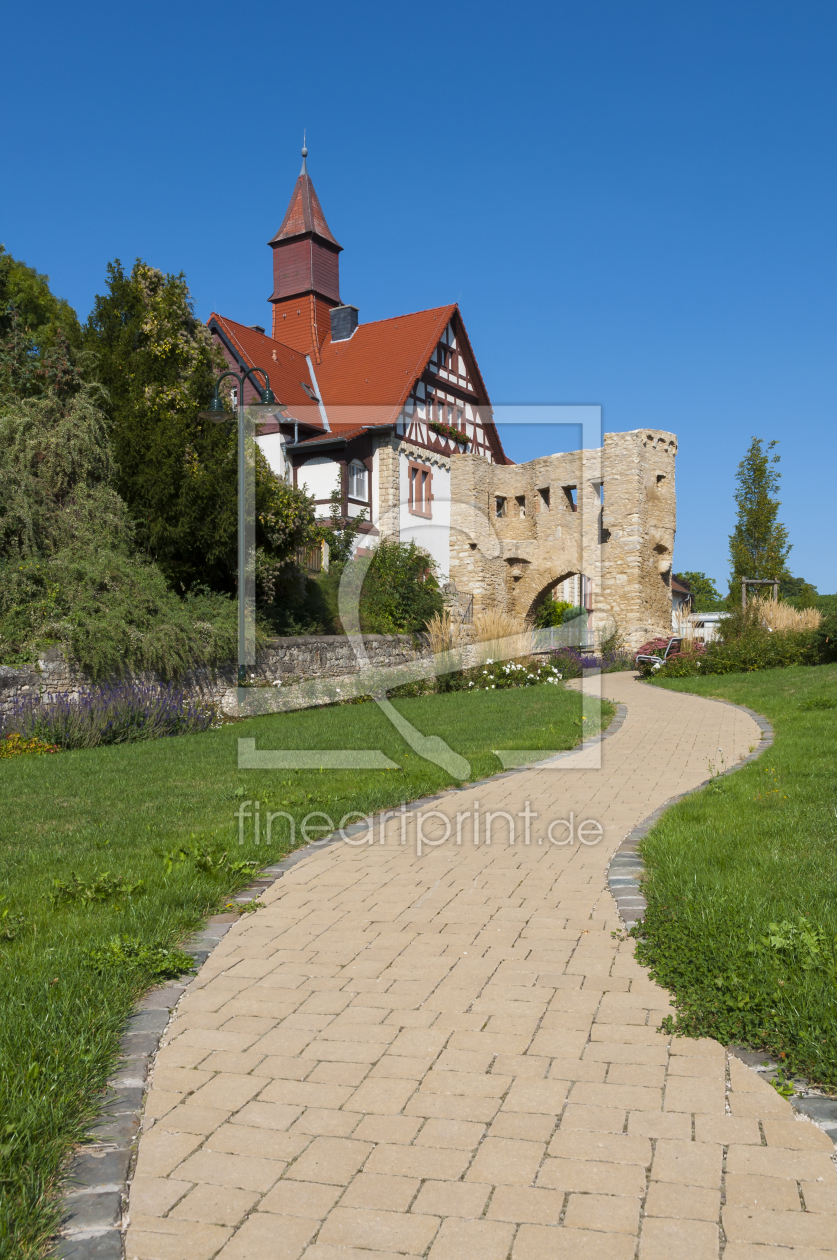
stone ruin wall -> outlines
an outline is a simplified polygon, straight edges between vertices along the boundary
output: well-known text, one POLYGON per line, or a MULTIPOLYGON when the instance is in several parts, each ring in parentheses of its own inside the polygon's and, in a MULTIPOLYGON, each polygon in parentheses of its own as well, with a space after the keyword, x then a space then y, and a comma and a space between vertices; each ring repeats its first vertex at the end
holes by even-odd
POLYGON ((502 611, 521 624, 532 618, 544 594, 567 576, 583 572, 592 582, 593 629, 598 637, 615 620, 631 647, 655 635, 671 631, 670 580, 676 517, 674 474, 676 437, 661 431, 647 429, 605 435, 603 448, 548 456, 517 465, 493 465, 474 455, 459 455, 452 461, 450 574, 459 591, 474 595, 474 615, 493 608, 502 611), (506 499, 506 517, 495 517, 496 496, 506 499), (576 486, 576 511, 564 490, 576 486), (525 501, 525 516, 520 515, 518 498, 525 501), (539 491, 549 490, 548 508, 539 491), (604 482, 604 504, 600 501, 599 486, 604 482))
MULTIPOLYGON (((304 681, 337 679, 377 668, 391 669, 429 658, 429 651, 423 636, 399 635, 364 635, 363 640, 369 666, 362 666, 347 636, 295 636, 270 641, 257 653, 257 663, 252 671, 256 684, 271 685, 278 683, 288 685, 304 681)), ((0 721, 22 704, 49 703, 60 700, 78 701, 93 684, 89 676, 69 662, 58 647, 45 650, 34 665, 27 667, 0 666, 0 721)), ((187 671, 175 684, 194 699, 223 706, 235 691, 237 679, 237 662, 226 662, 215 667, 201 667, 187 671)), ((124 680, 144 685, 165 685, 160 676, 148 671, 125 675, 124 680)), ((120 679, 102 679, 104 685, 117 685, 120 679)))

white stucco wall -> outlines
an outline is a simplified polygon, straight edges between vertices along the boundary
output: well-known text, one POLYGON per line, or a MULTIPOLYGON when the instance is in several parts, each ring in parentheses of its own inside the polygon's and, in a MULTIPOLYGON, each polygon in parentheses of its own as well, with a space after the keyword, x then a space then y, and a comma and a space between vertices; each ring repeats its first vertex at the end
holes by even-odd
POLYGON ((277 432, 257 437, 256 442, 272 471, 281 478, 285 478, 288 468, 284 450, 286 439, 284 434, 277 432))
POLYGON ((433 557, 437 565, 437 575, 440 579, 448 577, 450 564, 449 555, 450 520, 450 470, 428 461, 432 474, 432 519, 427 519, 410 513, 408 505, 408 470, 411 457, 401 452, 399 461, 400 515, 400 536, 402 542, 414 541, 433 557))
MULTIPOLYGON (((306 493, 317 499, 329 499, 333 490, 339 488, 339 465, 328 456, 315 456, 308 460, 297 469, 297 484, 299 488, 305 488, 306 493)), ((318 517, 330 516, 329 504, 320 504, 315 511, 318 517)))

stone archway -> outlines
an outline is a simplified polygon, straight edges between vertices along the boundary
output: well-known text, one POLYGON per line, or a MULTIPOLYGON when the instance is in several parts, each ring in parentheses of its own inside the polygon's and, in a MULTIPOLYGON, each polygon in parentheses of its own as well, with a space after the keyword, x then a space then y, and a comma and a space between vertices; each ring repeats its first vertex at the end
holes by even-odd
POLYGON ((514 606, 515 616, 528 625, 532 624, 538 608, 551 590, 558 584, 568 578, 576 575, 579 571, 575 569, 556 572, 531 565, 515 585, 514 594, 514 606))

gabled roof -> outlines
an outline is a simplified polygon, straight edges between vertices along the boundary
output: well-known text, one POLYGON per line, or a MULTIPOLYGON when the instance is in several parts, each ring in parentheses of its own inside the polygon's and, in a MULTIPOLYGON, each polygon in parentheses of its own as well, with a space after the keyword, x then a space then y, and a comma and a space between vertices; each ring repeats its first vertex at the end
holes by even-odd
POLYGON ((273 246, 287 239, 308 234, 314 234, 333 244, 339 250, 343 250, 330 231, 313 185, 307 171, 303 170, 298 178, 285 215, 279 230, 269 243, 273 246))
POLYGON ((381 424, 395 421, 416 381, 422 374, 447 324, 457 309, 454 304, 398 317, 359 325, 349 340, 334 342, 328 335, 321 348, 321 362, 315 371, 325 404, 347 408, 384 408, 387 414, 378 415, 381 424))
MULTIPOLYGON (((234 355, 249 366, 266 368, 275 396, 288 408, 293 418, 322 432, 325 428, 317 405, 303 385, 322 401, 332 433, 349 436, 371 428, 385 428, 395 423, 416 383, 424 374, 435 348, 450 321, 454 321, 455 333, 471 362, 480 405, 490 408, 490 402, 456 303, 358 326, 349 339, 333 342, 329 333, 321 348, 321 361, 313 370, 303 354, 255 330, 213 314, 208 324, 224 336, 234 355)), ((493 423, 483 421, 498 463, 509 463, 493 423)), ((318 434, 313 434, 306 441, 318 441, 318 434)))
POLYGON ((254 329, 213 313, 208 321, 209 328, 220 335, 235 358, 242 364, 252 368, 261 368, 267 372, 274 395, 291 411, 294 419, 319 429, 323 426, 305 355, 254 329), (305 390, 306 385, 312 394, 305 390))

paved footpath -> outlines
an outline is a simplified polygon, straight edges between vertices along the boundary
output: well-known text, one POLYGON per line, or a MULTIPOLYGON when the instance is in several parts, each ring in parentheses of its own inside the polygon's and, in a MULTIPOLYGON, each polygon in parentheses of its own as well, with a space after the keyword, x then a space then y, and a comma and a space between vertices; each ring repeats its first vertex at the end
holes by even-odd
MULTIPOLYGON (((643 686, 626 674, 604 678, 604 694, 627 705, 627 720, 602 746, 602 770, 536 769, 449 794, 430 808, 465 814, 460 836, 417 854, 412 821, 390 820, 382 845, 333 844, 296 865, 265 894, 265 908, 235 924, 185 993, 157 1059, 130 1197, 126 1255, 147 1260, 393 1260, 397 1256, 452 1260, 811 1260, 837 1257, 837 1182, 830 1140, 750 1070, 711 1040, 671 1039, 655 1031, 671 1004, 633 958, 604 879, 608 860, 624 835, 662 802, 704 780, 721 747, 728 767, 747 755, 761 735, 751 717, 729 706, 643 686), (549 822, 570 812, 605 828, 598 845, 540 843, 549 822), (479 800, 481 842, 488 811, 536 812, 526 846, 521 818, 513 846, 504 819, 492 820, 492 844, 473 845, 470 826, 479 800)), ((443 835, 443 821, 425 821, 426 834, 443 835)))

